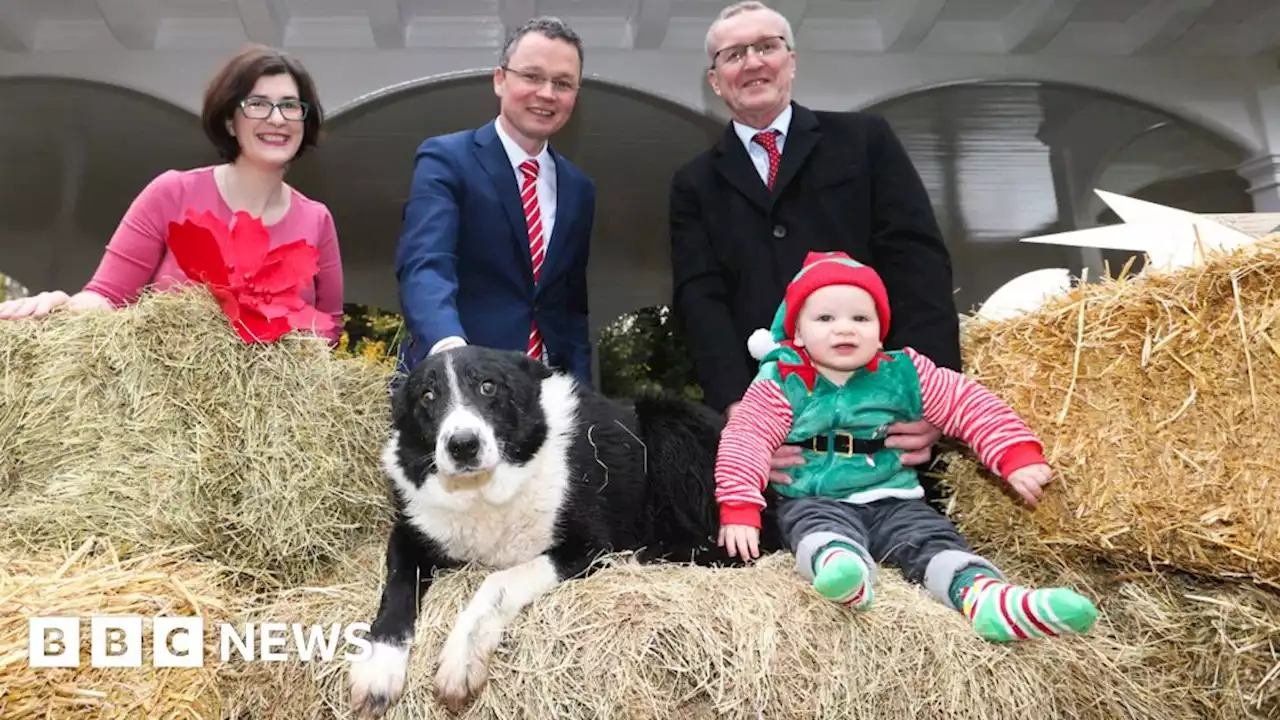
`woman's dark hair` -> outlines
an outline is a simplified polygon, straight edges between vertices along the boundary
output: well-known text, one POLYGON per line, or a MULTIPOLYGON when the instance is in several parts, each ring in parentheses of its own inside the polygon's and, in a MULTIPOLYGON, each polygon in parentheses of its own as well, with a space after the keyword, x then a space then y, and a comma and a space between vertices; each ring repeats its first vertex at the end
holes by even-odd
POLYGON ((205 133, 223 159, 232 163, 241 152, 237 139, 228 131, 227 124, 260 77, 283 74, 291 75, 298 87, 299 97, 309 108, 303 121, 304 135, 295 157, 301 157, 307 149, 317 143, 323 121, 323 114, 312 78, 296 58, 275 49, 261 45, 250 45, 229 59, 212 78, 205 92, 202 115, 202 125, 205 133))

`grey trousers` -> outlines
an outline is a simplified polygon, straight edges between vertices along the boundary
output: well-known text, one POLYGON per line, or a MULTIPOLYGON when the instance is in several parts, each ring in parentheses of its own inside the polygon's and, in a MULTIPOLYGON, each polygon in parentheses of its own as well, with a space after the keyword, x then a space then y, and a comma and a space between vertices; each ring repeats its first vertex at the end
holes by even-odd
POLYGON ((818 552, 835 540, 850 545, 862 556, 870 571, 867 583, 873 583, 879 563, 898 567, 907 581, 920 585, 947 607, 957 609, 950 599, 950 587, 956 575, 967 567, 980 567, 999 579, 1004 575, 989 562, 976 554, 949 518, 934 509, 923 499, 887 498, 863 504, 854 504, 823 497, 779 498, 775 504, 779 529, 790 550, 795 554, 799 571, 806 580, 813 581, 813 563, 818 552))

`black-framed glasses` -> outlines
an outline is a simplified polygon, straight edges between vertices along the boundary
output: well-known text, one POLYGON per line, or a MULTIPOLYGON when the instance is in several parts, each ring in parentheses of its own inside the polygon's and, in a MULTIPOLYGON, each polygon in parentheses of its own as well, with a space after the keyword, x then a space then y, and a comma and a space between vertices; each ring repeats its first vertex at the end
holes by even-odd
POLYGON ((730 66, 739 64, 745 60, 749 52, 753 51, 763 59, 789 48, 784 36, 774 36, 759 40, 753 43, 731 46, 718 51, 713 55, 712 68, 722 65, 730 66))
POLYGON ((274 110, 279 109, 281 116, 287 121, 296 121, 305 119, 309 113, 309 105, 305 101, 293 99, 276 102, 260 97, 252 97, 242 100, 239 105, 240 110, 246 118, 260 120, 269 118, 274 110))
POLYGON ((579 85, 573 81, 562 78, 548 78, 540 73, 516 70, 506 66, 501 66, 504 72, 514 74, 522 81, 531 87, 541 89, 549 80, 555 93, 568 94, 577 92, 579 85))

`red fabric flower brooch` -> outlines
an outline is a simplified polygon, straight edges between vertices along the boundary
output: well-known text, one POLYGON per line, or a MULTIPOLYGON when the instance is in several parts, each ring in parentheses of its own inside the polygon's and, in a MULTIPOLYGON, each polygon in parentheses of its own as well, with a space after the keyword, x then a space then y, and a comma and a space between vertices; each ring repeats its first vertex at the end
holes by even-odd
POLYGON ((300 330, 321 334, 334 328, 333 317, 318 311, 301 297, 301 289, 313 280, 318 268, 318 251, 301 239, 271 248, 269 234, 261 221, 243 212, 236 212, 229 226, 207 211, 198 213, 188 208, 182 223, 170 222, 166 244, 188 279, 207 285, 239 335, 245 342, 273 342, 291 331, 300 330))

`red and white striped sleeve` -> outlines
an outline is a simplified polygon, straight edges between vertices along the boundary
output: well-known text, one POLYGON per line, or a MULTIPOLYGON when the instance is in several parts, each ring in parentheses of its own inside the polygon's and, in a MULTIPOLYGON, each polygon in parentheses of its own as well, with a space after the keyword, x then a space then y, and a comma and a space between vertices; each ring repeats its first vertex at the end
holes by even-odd
POLYGON ((1045 462, 1042 444, 1026 424, 1003 400, 968 376, 947 368, 939 367, 926 357, 911 348, 904 348, 905 353, 912 359, 920 379, 923 401, 923 415, 946 435, 958 438, 970 446, 985 466, 1004 478, 1021 467, 1045 462))
POLYGON ((721 525, 747 525, 759 528, 761 511, 765 505, 763 489, 767 483, 772 455, 783 443, 791 428, 793 420, 793 409, 778 384, 772 380, 762 379, 752 383, 726 425, 720 439, 715 466, 716 499, 720 506, 721 525))

